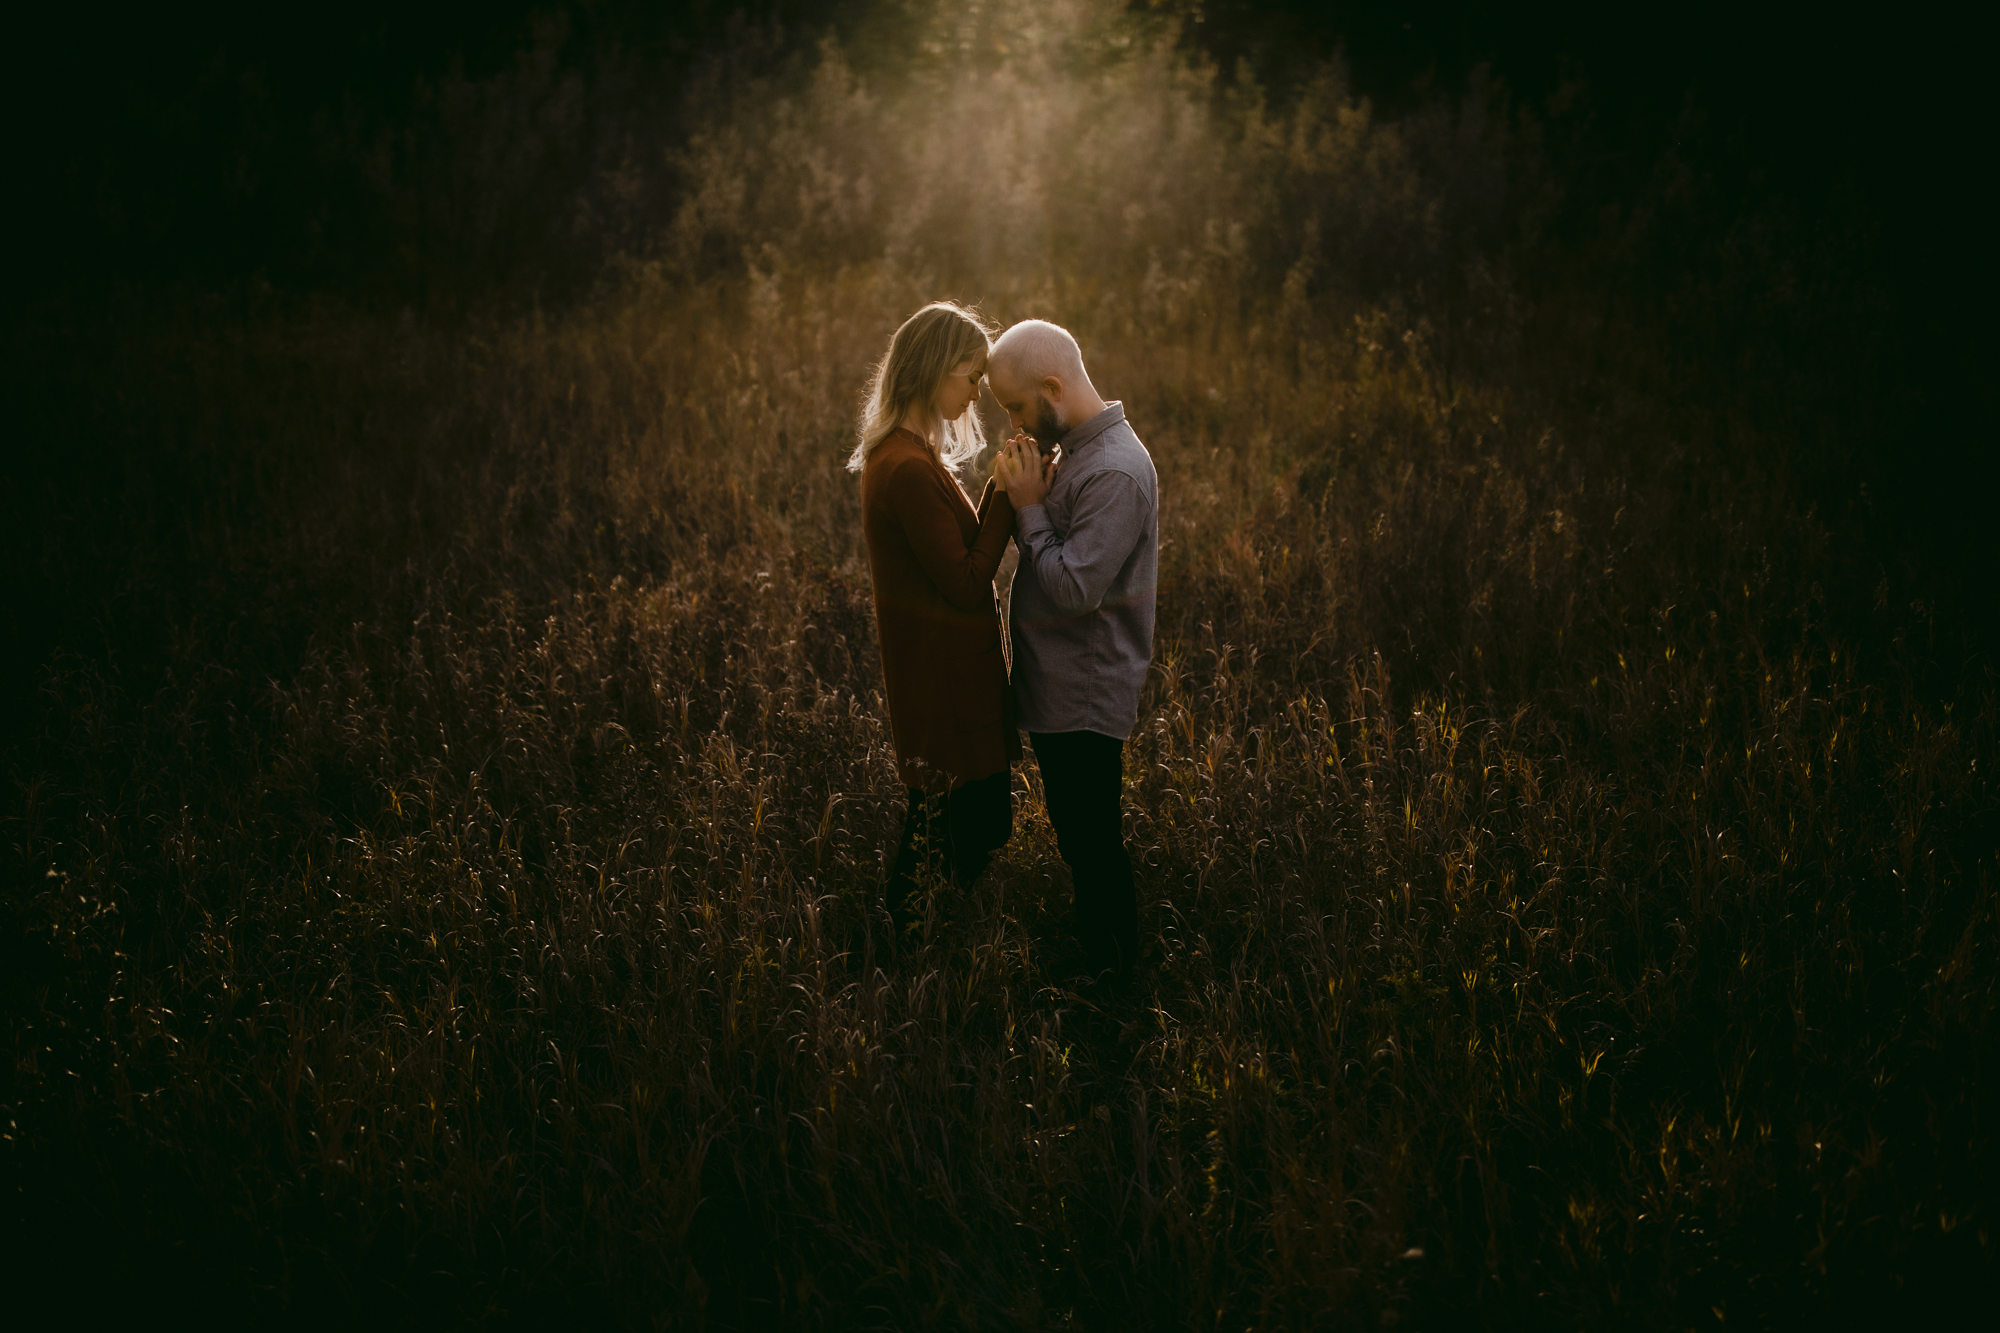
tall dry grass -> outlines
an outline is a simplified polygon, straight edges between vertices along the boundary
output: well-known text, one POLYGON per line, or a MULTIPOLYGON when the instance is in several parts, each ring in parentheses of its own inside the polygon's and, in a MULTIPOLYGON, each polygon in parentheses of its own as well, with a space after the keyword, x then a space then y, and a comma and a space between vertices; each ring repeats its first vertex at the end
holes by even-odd
POLYGON ((1990 684, 1930 691, 1908 612, 1885 607, 1857 645, 1830 611, 1840 554, 1751 449, 1731 453, 1611 353, 1578 372, 1591 332, 1550 343, 1478 210, 1535 172, 1467 107, 1380 126, 1330 78, 1285 116, 1244 105, 1083 9, 1073 23, 1027 57, 898 90, 833 50, 795 97, 752 88, 686 149, 691 201, 665 236, 577 308, 445 325, 327 306, 150 304, 38 354, 67 389, 46 436, 131 460, 98 509, 56 493, 16 503, 53 586, 98 593, 106 622, 48 665, 14 767, 8 827, 6 1165, 33 1256, 96 1247, 131 1297, 242 1315, 321 1313, 496 1324, 551 1317, 666 1326, 1309 1327, 1398 1322, 1677 1327, 1916 1307, 1991 1280, 1994 716, 1990 684), (887 960, 875 901, 899 814, 852 482, 838 467, 866 363, 909 308, 943 293, 1070 324, 1159 463, 1164 547, 1157 660, 1129 752, 1127 812, 1146 941, 1132 998, 1088 1003, 1064 990, 1066 882, 1029 764, 1015 840, 972 891, 931 893, 920 950, 887 960))

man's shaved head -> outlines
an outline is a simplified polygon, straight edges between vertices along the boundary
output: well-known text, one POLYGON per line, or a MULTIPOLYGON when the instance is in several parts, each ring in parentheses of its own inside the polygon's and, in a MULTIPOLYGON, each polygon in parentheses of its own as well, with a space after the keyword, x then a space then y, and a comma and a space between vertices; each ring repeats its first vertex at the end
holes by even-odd
POLYGON ((1030 433, 1048 450, 1055 448, 1064 432, 1105 407, 1087 376, 1076 340, 1065 330, 1051 322, 1030 319, 1013 325, 994 343, 988 361, 988 383, 998 404, 1007 411, 1014 430, 1030 433))
POLYGON ((1071 387, 1087 387, 1089 383, 1078 344, 1068 331, 1048 321, 1031 319, 1013 325, 996 341, 990 354, 989 365, 999 367, 1014 379, 1032 384, 1053 376, 1071 387))

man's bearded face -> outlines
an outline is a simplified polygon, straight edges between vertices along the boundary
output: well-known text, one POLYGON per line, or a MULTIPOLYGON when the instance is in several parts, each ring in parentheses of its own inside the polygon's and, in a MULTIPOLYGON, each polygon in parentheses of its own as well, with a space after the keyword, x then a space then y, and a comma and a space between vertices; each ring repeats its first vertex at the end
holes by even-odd
POLYGON ((1011 429, 1025 432, 1037 441, 1043 452, 1052 452, 1057 446, 1065 430, 1058 410, 1039 382, 1019 380, 1011 366, 999 364, 988 366, 988 381, 997 402, 1007 412, 1011 429))
POLYGON ((1032 416, 1028 424, 1029 433, 1047 449, 1053 449, 1059 442, 1064 430, 1056 409, 1047 397, 1037 391, 1032 416))

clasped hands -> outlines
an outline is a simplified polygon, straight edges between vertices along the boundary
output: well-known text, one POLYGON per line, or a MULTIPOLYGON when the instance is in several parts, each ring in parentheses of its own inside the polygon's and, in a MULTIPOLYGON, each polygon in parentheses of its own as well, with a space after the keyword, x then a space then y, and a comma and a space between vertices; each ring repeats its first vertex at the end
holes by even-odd
POLYGON ((1007 493, 1015 510, 1042 503, 1052 485, 1059 465, 1052 456, 1043 456, 1035 439, 1023 432, 1011 437, 994 457, 993 478, 997 487, 1007 493))

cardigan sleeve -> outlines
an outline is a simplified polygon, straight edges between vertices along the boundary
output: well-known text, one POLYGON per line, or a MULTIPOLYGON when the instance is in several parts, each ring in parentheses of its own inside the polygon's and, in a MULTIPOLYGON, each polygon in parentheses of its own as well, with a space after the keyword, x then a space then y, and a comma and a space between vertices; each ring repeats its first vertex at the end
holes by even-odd
POLYGON ((965 544, 959 518, 943 488, 947 483, 922 461, 912 460, 899 465, 887 480, 885 499, 904 532, 914 558, 948 604, 961 611, 972 612, 992 607, 994 577, 1014 525, 1014 511, 1005 493, 989 490, 981 496, 978 531, 971 545, 965 544))

